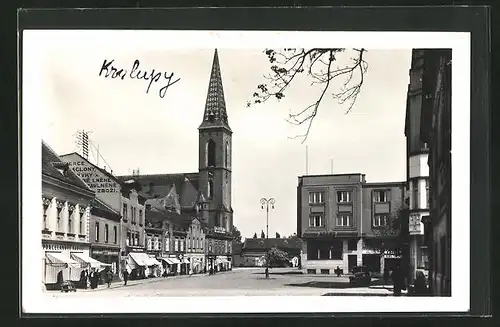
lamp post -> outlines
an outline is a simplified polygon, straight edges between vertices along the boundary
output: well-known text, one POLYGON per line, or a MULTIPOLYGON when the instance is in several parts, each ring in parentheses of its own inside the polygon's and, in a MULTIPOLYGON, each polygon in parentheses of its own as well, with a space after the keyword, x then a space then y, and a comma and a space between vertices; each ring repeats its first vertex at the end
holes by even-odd
MULTIPOLYGON (((274 209, 275 199, 273 198, 264 198, 260 199, 261 207, 263 210, 265 205, 266 209, 266 242, 267 244, 268 237, 268 233, 269 213, 269 208, 271 205, 271 209, 274 209)), ((269 276, 269 260, 270 262, 269 254, 269 250, 266 245, 266 265, 265 274, 267 279, 269 276)))

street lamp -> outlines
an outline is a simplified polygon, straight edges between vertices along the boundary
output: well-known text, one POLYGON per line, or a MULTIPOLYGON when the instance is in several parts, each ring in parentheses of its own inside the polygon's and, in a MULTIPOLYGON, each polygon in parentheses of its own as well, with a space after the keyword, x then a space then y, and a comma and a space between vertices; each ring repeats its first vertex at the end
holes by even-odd
MULTIPOLYGON (((267 244, 268 236, 268 232, 269 212, 269 206, 271 206, 271 209, 274 209, 275 200, 274 198, 270 198, 266 199, 267 198, 262 198, 260 201, 261 205, 261 209, 264 209, 264 205, 266 208, 266 242, 267 244)), ((266 265, 265 274, 267 279, 269 276, 269 260, 270 262, 269 254, 269 250, 266 245, 266 265)))

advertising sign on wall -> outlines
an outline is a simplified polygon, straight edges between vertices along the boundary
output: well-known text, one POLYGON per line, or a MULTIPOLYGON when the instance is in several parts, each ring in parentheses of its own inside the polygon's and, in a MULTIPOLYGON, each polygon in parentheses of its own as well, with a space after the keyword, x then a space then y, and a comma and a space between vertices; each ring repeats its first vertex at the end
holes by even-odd
POLYGON ((91 189, 97 193, 114 193, 119 191, 119 186, 117 182, 113 179, 108 176, 99 169, 93 166, 89 163, 83 160, 78 161, 74 161, 68 162, 70 167, 91 189))

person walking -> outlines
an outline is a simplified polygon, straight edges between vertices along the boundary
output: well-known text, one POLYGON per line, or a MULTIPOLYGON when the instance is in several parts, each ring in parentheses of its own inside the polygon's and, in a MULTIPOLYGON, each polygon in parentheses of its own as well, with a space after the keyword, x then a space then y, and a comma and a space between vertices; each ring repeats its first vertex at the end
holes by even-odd
POLYGON ((127 284, 128 279, 129 275, 128 271, 125 269, 123 272, 124 286, 128 285, 127 284))
POLYGON ((416 278, 414 287, 413 292, 414 290, 414 295, 419 296, 423 296, 427 295, 428 291, 426 279, 424 274, 422 271, 418 270, 416 273, 416 278))

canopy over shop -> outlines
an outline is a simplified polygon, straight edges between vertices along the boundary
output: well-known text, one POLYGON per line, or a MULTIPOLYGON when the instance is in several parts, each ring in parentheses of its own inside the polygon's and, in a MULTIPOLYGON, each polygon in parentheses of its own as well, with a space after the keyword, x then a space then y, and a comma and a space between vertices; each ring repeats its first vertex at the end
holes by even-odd
POLYGON ((162 266, 160 262, 154 258, 145 253, 137 252, 131 252, 128 256, 126 262, 126 268, 129 274, 135 274, 134 278, 135 277, 139 277, 140 275, 144 275, 143 277, 153 276, 157 276, 161 275, 161 270, 160 272, 162 266))
POLYGON ((47 284, 61 283, 65 280, 78 281, 80 278, 80 274, 83 269, 82 265, 78 262, 65 255, 61 252, 45 252, 45 261, 44 282, 47 284))
POLYGON ((71 255, 73 259, 81 264, 82 268, 86 268, 95 269, 99 271, 103 270, 112 266, 111 264, 104 263, 92 258, 89 256, 83 253, 72 253, 71 255))

